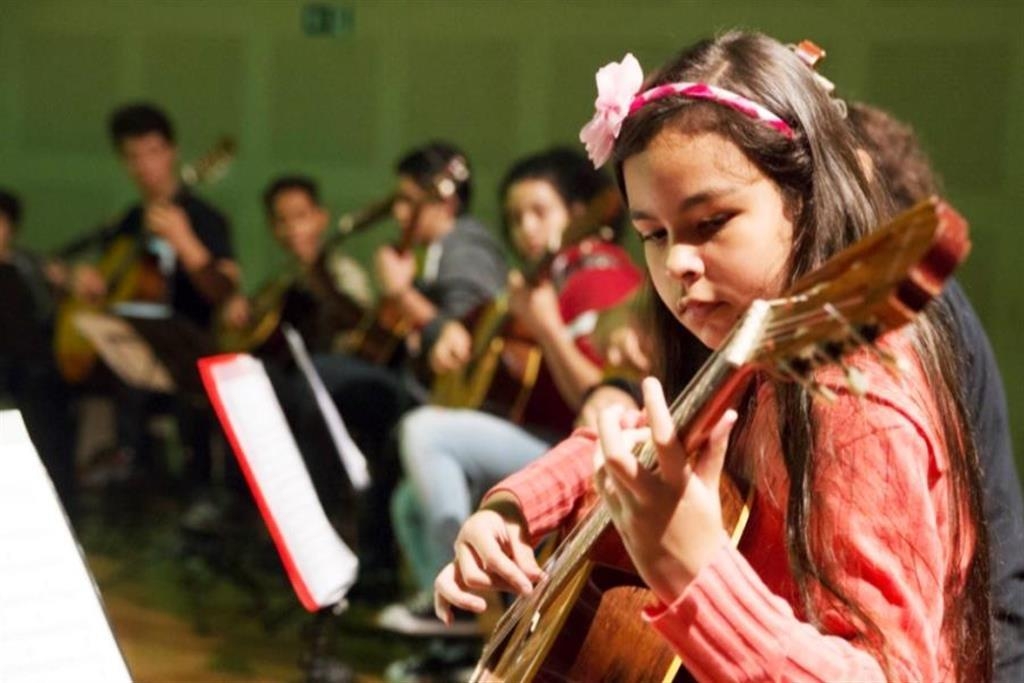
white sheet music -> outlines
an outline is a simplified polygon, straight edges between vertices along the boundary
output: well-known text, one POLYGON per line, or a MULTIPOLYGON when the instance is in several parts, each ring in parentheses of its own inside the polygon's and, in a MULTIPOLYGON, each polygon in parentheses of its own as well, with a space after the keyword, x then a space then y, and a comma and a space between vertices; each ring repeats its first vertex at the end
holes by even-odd
POLYGON ((306 589, 319 607, 328 607, 339 603, 355 580, 358 562, 354 554, 342 541, 326 517, 295 441, 262 364, 250 356, 241 355, 212 366, 210 373, 216 386, 222 406, 243 455, 262 495, 266 508, 280 533, 276 541, 284 544, 306 589))
POLYGON ((132 680, 106 618, 98 594, 51 483, 17 411, 1 411, 0 416, 0 680, 4 683, 63 683, 68 681, 106 683, 132 680))
MULTIPOLYGON (((156 357, 151 347, 125 319, 110 314, 85 311, 74 315, 75 326, 83 336, 91 342, 99 355, 121 380, 130 386, 163 393, 174 393, 175 383, 164 363, 156 357)), ((140 313, 140 309, 128 309, 140 313)))
POLYGON ((313 365, 301 336, 291 325, 285 323, 282 328, 287 342, 299 368, 314 393, 314 397, 324 419, 333 443, 354 489, 361 491, 366 490, 370 484, 368 465, 365 457, 350 435, 337 408, 313 365))

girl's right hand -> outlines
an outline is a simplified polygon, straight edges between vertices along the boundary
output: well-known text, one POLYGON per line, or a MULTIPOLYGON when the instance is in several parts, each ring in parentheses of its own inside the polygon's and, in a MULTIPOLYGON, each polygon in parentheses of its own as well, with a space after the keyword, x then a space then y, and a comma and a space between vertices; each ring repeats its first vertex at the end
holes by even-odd
POLYGON ((455 543, 455 557, 439 574, 435 580, 435 612, 445 624, 451 624, 453 607, 476 613, 484 612, 487 604, 481 594, 493 590, 502 590, 527 595, 544 575, 536 561, 526 528, 520 516, 511 511, 512 504, 507 503, 482 509, 471 516, 462 527, 455 543))

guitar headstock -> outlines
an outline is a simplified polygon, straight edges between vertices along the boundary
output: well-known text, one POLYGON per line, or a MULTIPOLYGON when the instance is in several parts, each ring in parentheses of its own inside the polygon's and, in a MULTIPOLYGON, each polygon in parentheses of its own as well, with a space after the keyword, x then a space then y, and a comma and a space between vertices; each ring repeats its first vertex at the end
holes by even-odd
MULTIPOLYGON (((861 347, 871 347, 880 336, 909 322, 941 291, 944 283, 970 250, 967 222, 951 207, 936 197, 920 203, 833 258, 797 282, 780 298, 759 304, 755 309, 759 318, 746 361, 775 375, 806 383, 812 370, 822 365, 841 361, 844 356, 861 347)), ((853 391, 861 390, 855 377, 849 377, 853 391)))
POLYGON ((455 195, 460 185, 468 180, 470 176, 469 164, 461 154, 455 154, 440 172, 431 177, 427 191, 437 199, 445 200, 455 195))
POLYGON ((237 144, 233 137, 223 135, 204 155, 194 162, 184 165, 181 170, 181 177, 184 183, 191 187, 213 184, 223 179, 234 160, 237 153, 237 144))

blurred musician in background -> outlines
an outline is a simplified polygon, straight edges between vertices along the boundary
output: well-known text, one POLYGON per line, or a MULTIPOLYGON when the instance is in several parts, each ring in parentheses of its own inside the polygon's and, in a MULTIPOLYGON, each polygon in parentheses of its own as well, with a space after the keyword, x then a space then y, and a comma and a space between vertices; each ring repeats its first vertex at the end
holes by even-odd
MULTIPOLYGON (((120 238, 129 238, 141 247, 137 253, 152 260, 163 282, 162 301, 173 314, 209 333, 215 308, 225 302, 236 290, 241 273, 234 257, 228 221, 219 211, 190 192, 181 179, 177 144, 173 126, 165 113, 149 103, 125 104, 113 112, 108 123, 111 141, 140 198, 113 228, 100 236, 100 247, 105 249, 120 238)), ((202 487, 209 483, 212 416, 204 398, 178 394, 169 407, 176 413, 182 444, 186 452, 186 474, 189 484, 202 487)), ((118 409, 118 461, 148 468, 154 464, 146 444, 145 417, 160 400, 157 396, 125 387, 121 392, 118 409)), ((104 301, 110 285, 95 264, 79 264, 72 270, 71 287, 75 296, 87 301, 104 301)))
MULTIPOLYGON (((168 303, 174 311, 205 329, 209 327, 215 307, 225 301, 236 289, 240 274, 234 255, 228 221, 218 210, 192 194, 182 182, 178 169, 179 158, 175 135, 171 122, 164 112, 150 104, 141 103, 123 106, 115 111, 110 118, 109 131, 112 143, 139 194, 140 201, 129 209, 111 233, 104 235, 103 246, 121 236, 146 236, 146 249, 157 257, 161 271, 169 280, 168 303)), ((107 292, 103 275, 91 264, 79 264, 72 273, 72 290, 83 298, 102 298, 107 292)))
MULTIPOLYGON (((988 525, 994 637, 994 682, 1024 680, 1024 554, 1020 550, 1024 541, 1024 503, 1013 451, 1005 392, 996 357, 982 323, 963 289, 954 278, 946 284, 938 303, 955 322, 962 362, 959 371, 968 398, 967 405, 982 475, 983 505, 988 525)), ((912 127, 883 110, 862 102, 849 102, 847 118, 863 149, 862 161, 869 170, 869 175, 886 186, 900 211, 928 197, 942 194, 942 184, 912 127)))
POLYGON ((263 191, 262 200, 266 218, 275 240, 292 262, 279 273, 271 277, 250 297, 237 293, 228 300, 222 310, 223 324, 236 333, 249 332, 249 349, 258 348, 261 356, 286 359, 277 331, 271 328, 281 323, 288 323, 300 333, 308 349, 315 354, 330 352, 339 333, 356 325, 373 304, 373 289, 365 270, 354 260, 338 250, 325 245, 330 216, 321 202, 317 183, 305 175, 287 175, 274 178, 263 191))
POLYGON ((0 324, 0 395, 8 394, 22 414, 25 423, 70 518, 74 521, 76 516, 74 457, 75 426, 67 387, 58 373, 51 353, 55 299, 66 279, 65 269, 17 245, 16 240, 23 214, 21 201, 12 193, 0 188, 0 324))
MULTIPOLYGON (((557 147, 516 161, 506 174, 499 191, 506 239, 521 257, 529 274, 513 271, 507 289, 508 305, 515 322, 507 326, 505 334, 514 334, 518 326, 539 352, 544 367, 516 423, 495 399, 480 409, 421 406, 404 416, 397 429, 404 480, 392 503, 393 521, 405 558, 411 565, 421 593, 404 605, 392 604, 379 615, 378 625, 400 632, 421 635, 453 635, 479 633, 474 620, 447 628, 433 613, 432 580, 448 560, 457 532, 485 492, 494 484, 546 452, 550 446, 568 434, 585 392, 601 380, 604 360, 590 338, 598 313, 627 301, 641 286, 642 274, 614 239, 620 233, 625 213, 610 177, 599 171, 578 151, 557 147), (608 196, 614 199, 611 210, 594 210, 608 196)), ((431 364, 439 375, 463 370, 479 341, 470 338, 474 331, 456 320, 446 324, 431 354, 431 364)))
MULTIPOLYGON (((427 357, 445 322, 462 317, 472 308, 493 297, 504 284, 507 268, 501 246, 489 230, 469 213, 472 185, 466 156, 449 143, 434 142, 408 152, 396 165, 397 182, 391 211, 403 234, 400 245, 386 244, 376 250, 374 267, 380 299, 377 311, 382 321, 388 308, 390 318, 404 321, 397 332, 401 341, 398 358, 389 358, 386 365, 365 360, 370 348, 314 357, 314 363, 353 435, 370 462, 373 486, 360 502, 361 535, 373 541, 361 544, 361 569, 366 576, 392 574, 396 563, 390 531, 388 503, 398 476, 397 456, 385 447, 402 412, 419 402, 426 391, 415 383, 407 366, 407 352, 427 357), (423 259, 418 265, 417 250, 423 259)), ((339 498, 343 474, 324 438, 323 422, 310 396, 300 411, 298 437, 312 472, 334 468, 338 475, 315 483, 326 507, 330 510, 344 504, 339 498), (310 461, 324 459, 323 467, 310 461)))

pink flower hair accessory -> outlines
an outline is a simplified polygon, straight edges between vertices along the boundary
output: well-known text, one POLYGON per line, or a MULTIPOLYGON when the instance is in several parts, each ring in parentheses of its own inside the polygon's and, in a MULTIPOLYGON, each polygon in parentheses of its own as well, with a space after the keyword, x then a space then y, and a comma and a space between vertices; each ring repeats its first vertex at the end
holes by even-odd
POLYGON ((597 71, 596 78, 598 94, 595 104, 595 113, 591 120, 582 128, 579 138, 585 145, 589 157, 597 168, 602 166, 610 156, 614 143, 618 136, 623 122, 628 114, 634 97, 643 84, 643 73, 638 61, 632 53, 627 53, 621 62, 611 62, 597 71))
POLYGON ((602 166, 609 158, 624 121, 628 116, 649 103, 668 96, 679 95, 689 98, 711 101, 737 111, 774 129, 790 140, 795 136, 794 131, 785 121, 763 106, 747 98, 726 89, 704 83, 680 82, 659 85, 637 94, 643 82, 642 70, 636 58, 630 53, 625 56, 622 62, 612 62, 597 71, 598 98, 595 102, 595 114, 580 132, 580 141, 584 143, 589 157, 596 167, 602 166))

